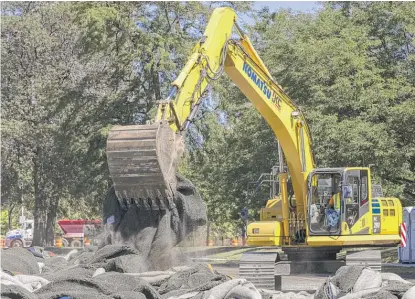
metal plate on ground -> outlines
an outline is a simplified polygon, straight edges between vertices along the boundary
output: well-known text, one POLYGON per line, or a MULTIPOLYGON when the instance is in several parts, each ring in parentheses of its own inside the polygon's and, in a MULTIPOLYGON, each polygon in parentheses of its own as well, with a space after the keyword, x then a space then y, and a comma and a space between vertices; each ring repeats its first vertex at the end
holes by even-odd
POLYGON ((381 251, 379 250, 365 250, 367 251, 355 252, 357 253, 347 254, 346 257, 346 265, 348 266, 357 265, 361 265, 366 266, 376 271, 381 271, 382 261, 381 255, 381 251))
POLYGON ((274 279, 275 267, 275 263, 278 256, 278 252, 255 252, 253 253, 249 252, 243 254, 240 261, 239 270, 239 276, 246 279, 254 284, 258 288, 270 289, 274 289, 275 283, 274 279))

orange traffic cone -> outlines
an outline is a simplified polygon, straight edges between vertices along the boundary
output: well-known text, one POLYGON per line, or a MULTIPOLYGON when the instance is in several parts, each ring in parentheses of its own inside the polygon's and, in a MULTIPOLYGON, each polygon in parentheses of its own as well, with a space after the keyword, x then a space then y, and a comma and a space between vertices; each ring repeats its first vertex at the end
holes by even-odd
POLYGON ((0 248, 5 248, 6 246, 6 240, 3 238, 1 238, 0 241, 0 248))
POLYGON ((232 246, 238 246, 238 240, 236 239, 232 239, 232 244, 231 242, 232 246))
POLYGON ((213 240, 209 240, 208 246, 211 247, 214 245, 213 240))
POLYGON ((63 247, 62 239, 61 237, 57 237, 55 240, 55 246, 61 248, 59 247, 63 247))

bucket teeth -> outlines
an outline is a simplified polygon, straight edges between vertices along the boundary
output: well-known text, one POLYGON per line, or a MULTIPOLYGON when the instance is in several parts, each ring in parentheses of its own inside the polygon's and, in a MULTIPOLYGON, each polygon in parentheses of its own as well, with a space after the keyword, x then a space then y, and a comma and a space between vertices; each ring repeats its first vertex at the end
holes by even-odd
POLYGON ((131 200, 124 199, 120 199, 118 200, 120 204, 121 209, 126 210, 130 209, 134 204, 139 210, 147 210, 160 211, 173 210, 177 207, 172 199, 167 199, 157 198, 153 199, 149 198, 144 199, 140 198, 138 199, 129 199, 131 200))
POLYGON ((168 208, 165 203, 164 200, 159 200, 159 206, 160 210, 167 210, 168 208))
POLYGON ((141 202, 142 204, 141 205, 142 209, 147 210, 151 210, 151 205, 149 204, 149 200, 147 199, 142 199, 141 202))
POLYGON ((160 209, 157 203, 157 200, 152 200, 150 199, 149 201, 151 209, 151 210, 155 211, 159 211, 160 209))

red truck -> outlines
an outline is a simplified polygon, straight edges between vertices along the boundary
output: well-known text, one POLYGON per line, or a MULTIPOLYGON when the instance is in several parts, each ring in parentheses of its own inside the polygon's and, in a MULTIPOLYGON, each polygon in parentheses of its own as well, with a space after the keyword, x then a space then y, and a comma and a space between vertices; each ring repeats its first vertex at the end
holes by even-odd
POLYGON ((83 247, 90 244, 90 242, 94 240, 98 233, 101 226, 101 220, 59 220, 58 224, 64 233, 62 236, 56 238, 56 246, 61 247, 83 247))

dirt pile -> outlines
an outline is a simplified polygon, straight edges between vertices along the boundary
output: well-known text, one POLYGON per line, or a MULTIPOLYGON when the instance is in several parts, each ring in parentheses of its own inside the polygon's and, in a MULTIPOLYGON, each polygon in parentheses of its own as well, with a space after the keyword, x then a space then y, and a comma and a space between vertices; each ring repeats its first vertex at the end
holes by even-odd
POLYGON ((205 205, 196 189, 191 182, 180 175, 177 175, 177 195, 175 200, 137 200, 128 202, 124 200, 119 200, 116 196, 113 188, 110 189, 105 200, 103 212, 104 216, 105 229, 103 245, 112 244, 116 244, 127 245, 136 249, 140 254, 142 258, 142 266, 143 270, 163 270, 183 262, 184 256, 177 256, 173 254, 172 248, 183 240, 186 235, 194 231, 199 227, 206 224, 207 217, 205 205))
POLYGON ((233 279, 217 272, 208 264, 193 264, 177 267, 173 267, 164 271, 142 271, 148 266, 140 252, 136 248, 120 245, 108 245, 94 252, 86 251, 71 252, 65 256, 51 257, 46 255, 42 258, 35 257, 32 252, 22 248, 2 250, 1 294, 1 298, 47 299, 58 298, 66 299, 101 298, 127 299, 131 298, 164 299, 185 299, 189 298, 204 299, 226 299, 234 298, 257 299, 261 298, 268 299, 332 299, 336 298, 351 299, 361 298, 368 299, 406 299, 415 298, 415 285, 392 273, 380 273, 361 266, 346 266, 341 268, 321 286, 315 294, 310 294, 306 292, 286 293, 267 290, 258 290, 249 282, 243 279, 233 279), (14 257, 7 262, 3 263, 5 257, 14 257))
MULTIPOLYGON (((259 291, 250 283, 243 279, 232 279, 213 270, 209 264, 196 264, 179 267, 174 267, 166 271, 141 272, 143 260, 138 251, 131 247, 116 245, 108 245, 87 257, 84 251, 64 257, 43 258, 43 263, 47 271, 33 275, 24 275, 12 270, 18 267, 11 262, 1 271, 1 298, 45 299, 60 298, 64 299, 105 298, 123 299, 138 298, 146 299, 189 298, 208 298, 215 299, 236 298, 257 299, 261 298, 259 291)), ((11 251, 14 256, 22 254, 21 250, 9 249, 1 252, 11 251)), ((26 273, 30 272, 31 265, 26 269, 18 268, 26 273)))

